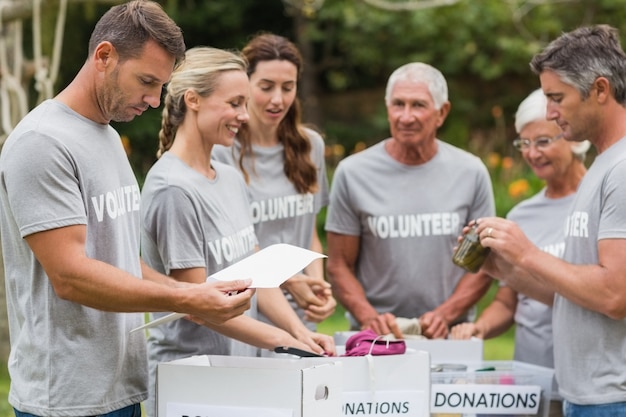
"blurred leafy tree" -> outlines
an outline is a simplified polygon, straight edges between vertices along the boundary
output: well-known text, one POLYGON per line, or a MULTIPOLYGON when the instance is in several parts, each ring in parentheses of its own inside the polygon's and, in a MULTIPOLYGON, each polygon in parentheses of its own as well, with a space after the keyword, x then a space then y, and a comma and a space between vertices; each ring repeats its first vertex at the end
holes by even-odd
MULTIPOLYGON (((533 54, 560 33, 584 24, 607 23, 617 27, 626 35, 626 0, 461 0, 449 6, 416 10, 391 11, 374 7, 367 0, 324 0, 322 8, 307 17, 289 8, 281 0, 160 0, 161 4, 183 29, 188 46, 208 45, 229 49, 240 49, 255 32, 270 31, 292 38, 299 45, 307 61, 300 91, 305 103, 305 119, 315 122, 326 134, 329 144, 340 144, 349 152, 362 143, 370 144, 388 135, 382 92, 388 75, 397 67, 409 61, 423 61, 438 67, 448 79, 452 111, 441 132, 441 138, 478 153, 495 151, 510 155, 509 139, 513 137, 512 116, 520 100, 538 85, 538 79, 528 70, 528 63, 533 54)), ((97 19, 111 5, 94 2, 71 3, 68 11, 62 68, 57 91, 69 82, 85 59, 88 37, 97 19)), ((119 131, 130 138, 130 157, 140 180, 154 160, 161 112, 155 108, 133 122, 115 125, 119 131)), ((26 35, 25 44, 33 41, 26 35)), ((385 0, 390 4, 402 0, 385 0)))

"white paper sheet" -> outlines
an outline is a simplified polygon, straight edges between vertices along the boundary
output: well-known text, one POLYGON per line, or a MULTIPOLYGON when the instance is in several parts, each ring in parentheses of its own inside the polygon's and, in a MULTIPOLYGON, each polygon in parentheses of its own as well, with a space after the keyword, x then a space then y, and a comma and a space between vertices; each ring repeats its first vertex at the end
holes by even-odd
MULTIPOLYGON (((215 280, 224 281, 231 281, 241 279, 251 279, 252 283, 249 288, 276 288, 289 278, 303 269, 316 259, 327 257, 322 254, 295 246, 287 244, 276 244, 267 247, 240 261, 218 272, 207 277, 207 281, 215 280)), ((172 313, 131 330, 131 333, 185 317, 185 313, 172 313)))
POLYGON ((280 286, 283 282, 303 269, 314 260, 325 257, 325 255, 295 246, 287 244, 276 244, 267 247, 240 261, 220 271, 210 275, 209 278, 213 278, 221 281, 229 281, 241 279, 252 279, 251 288, 275 288, 280 286))

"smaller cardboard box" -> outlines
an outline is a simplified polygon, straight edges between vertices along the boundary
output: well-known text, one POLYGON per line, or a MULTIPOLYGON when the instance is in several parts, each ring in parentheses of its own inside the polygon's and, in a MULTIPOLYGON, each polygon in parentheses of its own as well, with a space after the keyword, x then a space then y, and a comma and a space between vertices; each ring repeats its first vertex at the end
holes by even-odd
POLYGON ((548 417, 554 371, 552 369, 517 361, 485 361, 452 365, 433 368, 431 375, 431 416, 449 415, 462 416, 469 415, 528 416, 548 417), (458 369, 460 365, 465 369, 458 369))
MULTIPOLYGON (((343 388, 342 403, 343 417, 353 416, 426 417, 430 416, 430 361, 428 352, 409 349, 406 354, 373 356, 343 356, 314 359, 322 362, 331 361, 341 363, 343 367, 343 388)), ((340 355, 346 350, 343 346, 338 346, 337 350, 340 355)))
POLYGON ((157 370, 157 417, 207 416, 234 417, 317 417, 321 416, 340 417, 343 373, 341 363, 329 362, 315 362, 309 359, 273 358, 257 358, 230 356, 207 355, 191 357, 159 364, 157 370))
MULTIPOLYGON (((483 360, 483 339, 474 338, 467 340, 437 339, 408 338, 404 340, 409 349, 420 350, 427 351, 430 355, 431 361, 434 365, 438 363, 477 362, 483 360)), ((334 333, 334 338, 336 345, 345 345, 348 338, 357 332, 355 331, 343 331, 334 333)))

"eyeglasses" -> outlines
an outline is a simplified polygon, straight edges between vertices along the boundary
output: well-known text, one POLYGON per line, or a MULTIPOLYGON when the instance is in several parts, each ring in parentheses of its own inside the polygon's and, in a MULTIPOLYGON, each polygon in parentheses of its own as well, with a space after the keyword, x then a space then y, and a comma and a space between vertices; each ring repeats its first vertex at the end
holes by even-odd
POLYGON ((553 137, 546 137, 544 136, 536 138, 534 141, 527 139, 518 138, 513 141, 513 146, 519 151, 526 151, 532 146, 539 150, 542 150, 546 148, 552 143, 557 140, 563 137, 563 134, 559 134, 553 137))

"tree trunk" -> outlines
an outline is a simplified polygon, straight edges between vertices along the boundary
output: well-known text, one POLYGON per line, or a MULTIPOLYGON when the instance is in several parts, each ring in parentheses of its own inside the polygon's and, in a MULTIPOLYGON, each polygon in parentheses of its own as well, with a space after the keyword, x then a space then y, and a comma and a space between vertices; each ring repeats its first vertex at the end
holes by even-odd
POLYGON ((307 33, 309 22, 300 12, 296 12, 293 19, 295 38, 295 43, 300 51, 303 61, 303 73, 299 85, 300 91, 299 95, 302 105, 302 118, 303 122, 312 124, 318 127, 322 126, 322 114, 319 107, 317 81, 318 73, 314 58, 312 45, 307 33))

